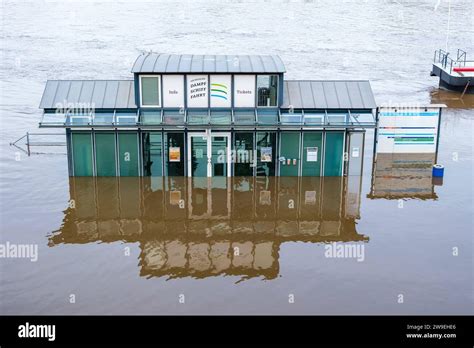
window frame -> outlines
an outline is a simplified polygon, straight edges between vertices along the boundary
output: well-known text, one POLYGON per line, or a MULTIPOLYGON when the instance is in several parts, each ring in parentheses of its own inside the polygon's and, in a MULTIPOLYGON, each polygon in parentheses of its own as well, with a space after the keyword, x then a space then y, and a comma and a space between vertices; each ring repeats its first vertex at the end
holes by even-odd
POLYGON ((161 101, 162 97, 161 95, 162 91, 162 82, 161 75, 157 74, 140 74, 139 77, 139 87, 140 103, 140 107, 147 108, 161 108, 162 100, 161 101), (158 81, 158 105, 144 105, 143 102, 143 94, 142 81, 143 77, 149 78, 152 77, 156 78, 158 81))
POLYGON ((280 75, 278 74, 272 73, 274 74, 269 73, 271 74, 256 74, 255 83, 255 107, 258 108, 278 108, 279 106, 279 91, 280 79, 280 75), (258 78, 261 76, 276 76, 277 78, 276 93, 275 105, 268 106, 266 105, 262 106, 258 105, 259 98, 258 91, 258 78))

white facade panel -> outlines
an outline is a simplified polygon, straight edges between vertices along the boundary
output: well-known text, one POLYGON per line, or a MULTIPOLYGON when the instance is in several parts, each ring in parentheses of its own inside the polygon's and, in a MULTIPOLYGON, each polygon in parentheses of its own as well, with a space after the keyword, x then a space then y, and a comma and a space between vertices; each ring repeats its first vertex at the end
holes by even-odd
POLYGON ((162 75, 163 83, 163 107, 175 107, 180 108, 184 107, 184 75, 162 75))
POLYGON ((234 106, 237 107, 251 107, 251 108, 255 107, 255 75, 234 75, 234 106))
POLYGON ((187 89, 187 107, 192 108, 208 108, 208 98, 209 86, 208 75, 187 75, 186 79, 187 89))
POLYGON ((231 79, 232 81, 231 75, 211 75, 210 78, 211 91, 210 92, 210 99, 211 107, 215 107, 230 108, 232 104, 232 92, 231 79))

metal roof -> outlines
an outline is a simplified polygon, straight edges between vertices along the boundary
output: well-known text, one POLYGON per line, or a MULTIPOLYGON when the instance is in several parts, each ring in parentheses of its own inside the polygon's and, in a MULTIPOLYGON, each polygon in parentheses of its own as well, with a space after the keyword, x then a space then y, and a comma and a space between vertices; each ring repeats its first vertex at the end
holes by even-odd
POLYGON ((284 86, 284 95, 282 108, 307 109, 376 109, 376 104, 369 81, 344 81, 346 80, 334 81, 298 80, 293 81, 285 81, 284 86))
POLYGON ((285 67, 280 57, 276 55, 187 55, 169 54, 145 53, 137 57, 132 69, 132 73, 285 73, 285 67))
POLYGON ((135 101, 134 84, 134 80, 48 80, 39 107, 43 109, 77 108, 86 109, 94 108, 113 109, 120 109, 137 108, 135 101))

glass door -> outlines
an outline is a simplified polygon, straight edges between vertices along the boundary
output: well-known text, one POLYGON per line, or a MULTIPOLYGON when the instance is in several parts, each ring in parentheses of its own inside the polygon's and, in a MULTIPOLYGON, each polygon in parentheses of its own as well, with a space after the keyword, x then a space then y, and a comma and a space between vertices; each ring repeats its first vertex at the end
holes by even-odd
POLYGON ((230 151, 230 133, 188 133, 188 176, 197 177, 229 177, 230 175, 231 162, 230 151))
POLYGON ((208 177, 208 138, 206 133, 188 133, 188 176, 197 177, 208 177))
POLYGON ((213 177, 230 177, 230 133, 212 133, 210 137, 211 159, 211 163, 210 172, 208 176, 213 177))

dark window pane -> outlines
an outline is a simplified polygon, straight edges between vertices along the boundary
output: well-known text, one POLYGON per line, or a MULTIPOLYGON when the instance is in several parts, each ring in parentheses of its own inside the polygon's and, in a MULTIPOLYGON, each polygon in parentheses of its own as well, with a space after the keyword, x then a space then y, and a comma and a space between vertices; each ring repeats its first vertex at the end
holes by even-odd
POLYGON ((276 150, 276 132, 257 132, 257 138, 256 136, 257 146, 257 169, 256 167, 257 176, 275 176, 276 150))
POLYGON ((278 77, 278 75, 257 75, 257 90, 258 106, 277 106, 278 77))
POLYGON ((253 176, 254 153, 253 149, 254 147, 253 143, 254 137, 254 133, 235 133, 234 144, 235 155, 234 162, 234 176, 253 176))
POLYGON ((169 176, 184 176, 184 160, 185 162, 184 153, 184 133, 165 133, 165 153, 166 174, 169 176), (174 150, 171 153, 171 157, 170 154, 170 150, 174 150))
POLYGON ((143 176, 162 176, 162 136, 161 132, 147 132, 143 134, 142 142, 143 140, 143 176))

